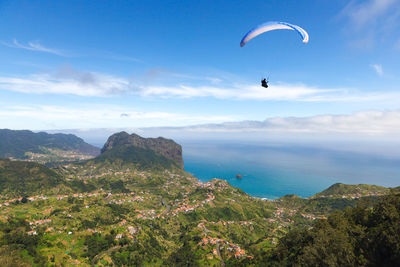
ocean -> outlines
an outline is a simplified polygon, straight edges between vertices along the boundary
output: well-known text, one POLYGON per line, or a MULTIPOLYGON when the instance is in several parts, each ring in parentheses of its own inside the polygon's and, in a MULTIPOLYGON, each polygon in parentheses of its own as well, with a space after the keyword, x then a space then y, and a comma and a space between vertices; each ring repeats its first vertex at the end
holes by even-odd
POLYGON ((380 185, 390 187, 400 186, 400 158, 388 158, 372 154, 349 152, 313 147, 294 145, 277 145, 228 143, 208 142, 182 142, 185 170, 203 181, 207 181, 213 178, 223 179, 229 182, 232 186, 240 188, 247 193, 256 197, 275 199, 288 194, 295 194, 302 197, 308 197, 325 189, 335 183, 358 184, 363 183, 380 185), (236 178, 236 174, 242 174, 242 179, 236 178))

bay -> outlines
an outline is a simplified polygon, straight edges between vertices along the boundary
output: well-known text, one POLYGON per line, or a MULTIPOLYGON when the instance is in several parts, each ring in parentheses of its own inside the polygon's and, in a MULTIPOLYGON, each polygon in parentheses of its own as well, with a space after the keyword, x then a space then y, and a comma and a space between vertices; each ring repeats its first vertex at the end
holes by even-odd
POLYGON ((338 151, 315 147, 281 144, 252 144, 205 142, 182 142, 185 170, 191 173, 202 181, 207 181, 213 178, 224 179, 234 186, 240 188, 250 195, 263 198, 274 199, 289 194, 294 194, 304 197, 308 197, 325 189, 335 183, 357 184, 364 183, 393 187, 400 186, 400 159, 387 158, 376 155, 343 151, 338 151), (236 178, 236 174, 242 174, 242 179, 236 178))

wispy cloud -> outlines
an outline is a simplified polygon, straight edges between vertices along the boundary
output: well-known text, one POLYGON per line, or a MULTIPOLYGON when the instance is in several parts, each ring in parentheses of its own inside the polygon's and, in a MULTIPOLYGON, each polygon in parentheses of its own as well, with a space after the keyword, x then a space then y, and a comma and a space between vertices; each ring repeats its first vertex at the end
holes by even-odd
POLYGON ((351 0, 342 11, 342 15, 348 17, 352 22, 355 27, 359 29, 370 26, 376 23, 378 19, 391 20, 396 19, 400 14, 398 14, 399 4, 399 0, 369 0, 365 1, 355 0, 351 0))
POLYGON ((370 66, 374 69, 379 76, 383 76, 383 70, 382 65, 378 64, 371 64, 370 66))
POLYGON ((144 97, 181 98, 192 98, 207 97, 219 99, 244 100, 265 101, 286 101, 309 102, 346 102, 391 101, 400 96, 400 92, 371 91, 367 93, 355 89, 347 88, 320 88, 303 84, 295 84, 277 83, 275 84, 270 84, 270 88, 266 89, 257 84, 234 84, 224 87, 212 84, 208 86, 196 86, 180 85, 164 87, 162 86, 136 86, 134 93, 144 97))
POLYGON ((1 41, 1 45, 2 44, 9 47, 23 49, 32 51, 43 52, 57 55, 61 56, 65 56, 65 55, 62 51, 55 49, 46 47, 42 45, 37 41, 32 41, 27 43, 26 45, 22 44, 15 39, 13 39, 12 43, 8 43, 3 41, 1 41))
POLYGON ((24 77, 0 77, 0 89, 20 92, 32 94, 69 94, 81 96, 96 96, 105 97, 115 95, 127 94, 131 90, 130 83, 128 80, 110 75, 104 74, 80 71, 74 69, 68 65, 65 65, 56 72, 49 74, 37 74, 24 77))
MULTIPOLYGON (((221 84, 210 81, 206 76, 204 79, 209 85, 200 86, 178 83, 166 86, 149 85, 145 83, 135 82, 126 78, 100 73, 81 71, 76 70, 66 64, 54 73, 38 74, 22 77, 5 77, 0 76, 0 90, 5 90, 21 92, 31 94, 68 94, 89 97, 95 96, 100 97, 108 97, 126 95, 134 95, 142 97, 161 98, 208 98, 239 100, 272 101, 328 102, 336 101, 345 102, 392 101, 400 98, 400 92, 376 91, 362 92, 355 89, 347 88, 322 88, 300 84, 274 83, 267 90, 259 85, 242 83, 238 84, 232 83, 230 85, 225 82, 221 84)), ((373 67, 378 74, 384 73, 379 64, 373 67)))
POLYGON ((324 98, 326 96, 333 93, 342 91, 343 90, 321 89, 315 88, 300 84, 296 85, 280 84, 270 86, 268 90, 258 85, 242 84, 238 84, 227 87, 211 86, 197 86, 179 85, 171 87, 153 86, 143 87, 139 87, 138 91, 139 95, 148 96, 175 97, 185 98, 204 97, 211 97, 219 99, 239 99, 266 100, 308 101, 311 101, 324 98))
POLYGON ((108 51, 93 51, 82 53, 75 52, 52 48, 47 47, 43 45, 37 41, 31 41, 26 44, 21 43, 16 39, 14 39, 10 42, 0 41, 0 45, 1 44, 8 47, 27 50, 32 51, 48 53, 64 57, 73 57, 77 58, 90 57, 106 59, 117 61, 122 61, 138 63, 138 62, 142 62, 140 59, 133 57, 122 55, 108 51))
POLYGON ((353 39, 357 39, 352 44, 358 47, 369 48, 374 46, 377 38, 380 38, 386 34, 392 33, 398 31, 398 27, 400 26, 400 1, 396 0, 352 0, 347 4, 339 14, 339 18, 345 19, 349 22, 346 26, 346 30, 351 32, 353 39))

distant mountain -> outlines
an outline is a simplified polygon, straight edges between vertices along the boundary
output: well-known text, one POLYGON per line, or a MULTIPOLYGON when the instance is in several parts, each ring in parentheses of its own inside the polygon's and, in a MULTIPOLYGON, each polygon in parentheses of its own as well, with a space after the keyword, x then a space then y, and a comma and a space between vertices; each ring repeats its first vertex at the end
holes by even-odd
POLYGON ((50 134, 43 132, 36 133, 26 130, 18 130, 0 129, 0 158, 6 158, 11 157, 21 159, 26 156, 25 152, 39 153, 43 153, 43 149, 57 149, 67 151, 74 151, 83 154, 95 156, 99 154, 99 149, 87 143, 82 139, 72 134, 50 134))
POLYGON ((129 134, 125 132, 122 132, 111 135, 101 150, 101 154, 97 160, 107 158, 111 159, 119 158, 138 163, 142 163, 149 166, 152 164, 159 163, 164 166, 172 164, 183 169, 182 147, 172 140, 160 137, 156 138, 143 138, 136 134, 129 134))
POLYGON ((49 193, 58 186, 64 183, 64 178, 52 169, 50 169, 43 165, 34 162, 16 161, 12 161, 8 159, 0 159, 0 196, 19 196, 43 193, 49 193))

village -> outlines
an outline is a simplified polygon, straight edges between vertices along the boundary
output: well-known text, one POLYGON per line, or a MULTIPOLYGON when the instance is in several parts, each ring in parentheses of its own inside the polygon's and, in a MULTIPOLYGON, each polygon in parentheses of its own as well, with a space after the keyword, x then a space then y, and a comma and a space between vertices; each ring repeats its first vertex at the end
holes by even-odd
MULTIPOLYGON (((182 199, 175 199, 170 205, 161 200, 163 208, 151 209, 145 209, 135 208, 131 211, 137 214, 130 219, 147 220, 164 219, 170 216, 174 217, 181 213, 186 213, 191 212, 211 202, 215 199, 214 191, 228 188, 227 182, 218 180, 214 180, 207 182, 202 182, 196 181, 182 187, 182 189, 187 189, 182 195, 182 199), (199 199, 189 199, 189 194, 197 188, 207 189, 206 198, 201 200, 199 199)), ((154 206, 154 201, 158 201, 150 192, 144 191, 125 193, 117 193, 107 192, 102 189, 98 191, 92 192, 68 194, 51 196, 44 196, 40 195, 34 196, 30 196, 25 199, 22 197, 10 199, 0 203, 0 207, 7 207, 14 203, 27 201, 32 202, 40 200, 49 200, 53 199, 59 201, 77 198, 83 200, 93 198, 101 199, 108 204, 122 205, 137 202, 151 201, 154 206)), ((275 212, 273 212, 273 217, 268 219, 268 223, 277 224, 278 229, 287 227, 294 221, 291 219, 298 211, 277 207, 275 212)), ((85 179, 92 178, 99 178, 107 176, 116 176, 123 180, 127 177, 137 176, 146 179, 150 174, 143 171, 132 170, 128 169, 116 171, 109 169, 102 172, 85 177, 85 179)), ((223 239, 217 239, 206 236, 207 242, 204 238, 201 244, 213 244, 217 242, 227 247, 227 251, 235 252, 235 257, 246 255, 244 251, 238 246, 233 245, 229 242, 223 239)), ((120 239, 125 236, 132 239, 137 230, 133 231, 132 229, 138 229, 130 225, 127 225, 128 221, 124 218, 120 223, 119 231, 115 238, 120 239)), ((34 229, 28 233, 34 236, 37 232, 34 228, 37 226, 52 224, 52 218, 46 218, 39 220, 29 221, 29 225, 34 229)), ((181 178, 188 178, 165 170, 165 174, 170 178, 166 181, 166 187, 171 186, 175 187, 180 184, 174 179, 181 178)), ((210 222, 204 221, 208 224, 216 224, 227 225, 231 224, 248 225, 253 225, 252 221, 222 221, 216 222, 210 222)), ((305 218, 313 220, 317 217, 309 214, 300 214, 305 218)), ((96 229, 88 228, 87 232, 95 233, 97 232, 101 233, 102 229, 96 229)), ((197 226, 204 230, 205 236, 207 232, 203 222, 197 226)), ((71 234, 73 229, 62 228, 66 233, 71 234)), ((55 231, 55 227, 47 227, 46 232, 55 231)), ((74 217, 66 211, 63 212, 69 219, 74 217)), ((74 166, 65 164, 65 168, 77 168, 74 166)), ((90 208, 90 204, 86 204, 84 208, 90 208)), ((230 201, 236 201, 234 198, 230 201)), ((252 198, 250 195, 246 197, 252 198)))
MULTIPOLYGON (((8 219, 4 215, 8 213, 6 208, 19 203, 24 203, 42 201, 69 201, 74 198, 84 200, 96 199, 101 200, 108 204, 122 205, 127 203, 150 201, 154 198, 150 192, 144 191, 125 193, 117 193, 107 192, 102 189, 98 191, 48 196, 39 195, 26 197, 21 197, 5 200, 0 204, 2 219, 8 219)), ((136 213, 135 219, 144 220, 164 219, 168 216, 176 216, 180 213, 189 212, 201 207, 215 199, 215 197, 212 193, 208 193, 205 199, 201 200, 194 200, 190 201, 186 194, 182 200, 176 199, 175 202, 166 209, 158 211, 154 209, 140 209, 136 208, 131 211, 136 213)), ((36 235, 37 231, 35 228, 46 225, 46 232, 56 231, 60 233, 63 231, 70 235, 74 232, 68 227, 63 227, 57 230, 57 227, 50 227, 54 220, 49 218, 34 220, 27 220, 32 229, 27 235, 36 235)), ((123 227, 115 237, 116 239, 120 239, 124 236, 132 239, 134 234, 138 232, 138 228, 127 224, 127 220, 123 219, 119 224, 119 228, 123 227)), ((126 172, 121 171, 115 172, 109 171, 95 176, 98 178, 107 175, 124 175, 131 171, 127 168, 126 172)), ((95 233, 101 233, 102 229, 96 229, 88 228, 86 232, 95 233)), ((146 177, 147 173, 135 171, 134 174, 142 177, 146 177)), ((73 218, 73 215, 64 210, 62 213, 68 218, 73 218)), ((85 206, 86 210, 90 208, 89 201, 85 206)))
MULTIPOLYGON (((43 148, 43 153, 27 152, 25 154, 26 158, 21 160, 32 162, 36 162, 44 164, 46 163, 53 162, 51 163, 58 162, 74 162, 86 160, 93 158, 94 156, 89 155, 76 151, 72 151, 74 150, 69 151, 51 148, 43 148)), ((17 159, 20 160, 22 159, 17 159)))
MULTIPOLYGON (((282 199, 272 201, 260 199, 243 193, 235 188, 231 188, 225 180, 213 179, 206 182, 202 182, 191 176, 171 172, 167 170, 155 174, 150 172, 127 168, 113 169, 109 168, 97 169, 95 165, 83 170, 78 166, 67 164, 62 166, 67 173, 66 178, 72 181, 77 179, 86 183, 99 180, 118 181, 128 185, 122 192, 107 188, 100 187, 90 192, 80 192, 49 195, 38 195, 12 198, 0 200, 0 220, 6 222, 11 215, 11 210, 25 210, 25 221, 30 226, 26 233, 29 236, 39 236, 44 234, 50 238, 65 239, 74 237, 86 238, 93 235, 111 236, 116 245, 136 242, 146 237, 148 232, 153 232, 152 225, 173 225, 178 228, 180 223, 191 216, 204 216, 200 222, 196 223, 200 240, 196 242, 197 246, 213 260, 232 258, 239 259, 252 259, 247 244, 231 238, 228 231, 239 231, 243 233, 250 233, 261 225, 270 229, 262 241, 269 246, 275 246, 281 236, 285 234, 299 218, 309 222, 319 219, 327 219, 322 215, 307 211, 300 205, 289 205, 282 199), (243 201, 249 201, 255 205, 252 209, 259 207, 265 207, 268 211, 260 220, 234 220, 230 219, 208 220, 207 214, 222 203, 229 206, 234 205, 242 205, 243 201), (110 213, 110 209, 127 212, 114 217, 110 213), (163 183, 157 184, 158 178, 163 183)), ((368 192, 349 195, 355 198, 365 196, 368 192)), ((320 197, 323 198, 338 198, 337 194, 320 197)), ((374 196, 380 192, 370 191, 369 195, 374 196)))
POLYGON ((252 258, 252 256, 247 255, 244 249, 237 245, 224 239, 211 237, 210 234, 213 232, 206 228, 205 223, 210 224, 220 224, 224 225, 238 223, 241 225, 251 225, 253 222, 245 221, 236 222, 234 221, 229 221, 209 222, 205 219, 196 226, 203 231, 204 236, 199 243, 200 246, 205 246, 209 245, 213 246, 215 245, 217 247, 212 249, 212 253, 216 256, 220 257, 220 250, 225 248, 227 252, 232 254, 236 258, 244 257, 248 257, 252 258))

